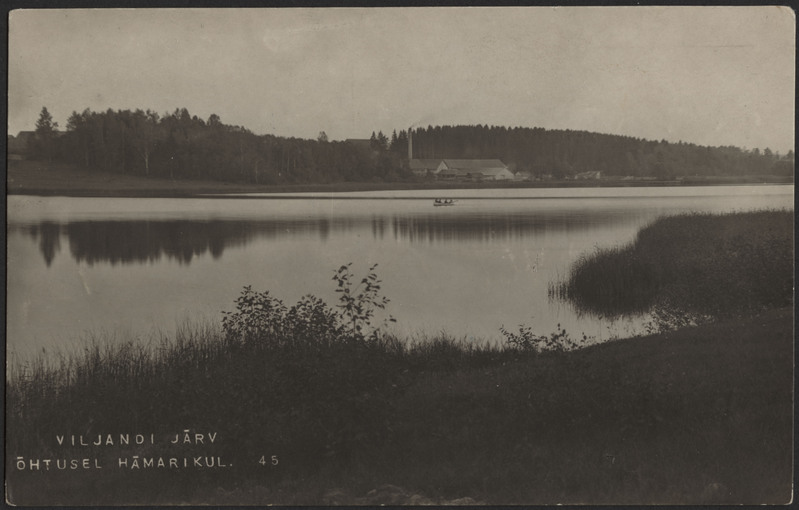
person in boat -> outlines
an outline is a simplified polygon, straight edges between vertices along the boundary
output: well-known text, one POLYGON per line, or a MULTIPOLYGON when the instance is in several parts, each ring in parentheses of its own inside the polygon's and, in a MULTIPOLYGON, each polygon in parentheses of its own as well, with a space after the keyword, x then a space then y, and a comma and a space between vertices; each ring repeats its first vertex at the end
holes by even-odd
POLYGON ((440 204, 441 203, 441 199, 436 198, 434 202, 437 204, 440 204))

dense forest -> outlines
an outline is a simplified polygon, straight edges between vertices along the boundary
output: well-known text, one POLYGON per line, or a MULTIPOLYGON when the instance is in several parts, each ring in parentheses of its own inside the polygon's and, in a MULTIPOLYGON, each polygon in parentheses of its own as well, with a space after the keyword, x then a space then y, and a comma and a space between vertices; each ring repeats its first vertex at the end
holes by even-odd
POLYGON ((149 110, 118 110, 73 112, 67 120, 66 131, 60 131, 47 110, 43 108, 36 124, 36 132, 27 142, 29 157, 76 164, 87 169, 173 179, 205 179, 262 184, 322 183, 367 181, 384 182, 411 180, 415 178, 408 170, 408 145, 411 138, 414 158, 499 158, 514 172, 528 172, 531 176, 561 179, 589 171, 601 171, 603 176, 623 176, 669 178, 684 176, 794 175, 794 152, 783 155, 764 149, 745 150, 735 147, 705 147, 683 142, 651 141, 631 137, 578 131, 535 128, 484 126, 441 126, 395 131, 389 136, 373 132, 369 140, 347 141, 329 141, 324 131, 314 140, 255 134, 243 127, 224 124, 215 113, 206 120, 193 116, 184 107, 163 115, 149 110))
POLYGON ((395 152, 388 150, 364 150, 361 145, 345 142, 329 142, 324 132, 320 132, 318 139, 312 140, 255 134, 243 127, 224 124, 215 113, 206 120, 193 116, 184 107, 164 116, 149 110, 93 112, 87 109, 81 113, 73 112, 67 121, 66 132, 59 132, 48 111, 44 107, 28 148, 32 157, 70 163, 89 169, 111 172, 177 179, 205 179, 262 184, 293 183, 323 183, 345 181, 394 181, 408 177, 401 172, 402 165, 395 152))
POLYGON ((513 170, 528 172, 532 175, 550 175, 556 178, 568 177, 584 172, 600 171, 605 176, 626 176, 653 177, 669 179, 679 176, 793 175, 794 155, 792 151, 783 156, 773 153, 770 149, 746 151, 736 147, 708 147, 682 142, 652 141, 631 137, 570 130, 548 130, 541 128, 479 126, 429 127, 425 129, 415 129, 412 135, 414 158, 499 158, 513 170))

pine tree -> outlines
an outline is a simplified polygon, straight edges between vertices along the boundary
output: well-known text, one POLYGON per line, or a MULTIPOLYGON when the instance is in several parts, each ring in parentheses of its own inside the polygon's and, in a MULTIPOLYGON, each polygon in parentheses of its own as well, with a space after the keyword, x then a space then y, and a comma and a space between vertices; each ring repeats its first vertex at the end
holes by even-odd
POLYGON ((40 114, 39 118, 36 123, 35 137, 33 151, 36 156, 44 156, 48 161, 52 159, 54 148, 53 147, 58 125, 53 119, 46 107, 43 107, 40 114))

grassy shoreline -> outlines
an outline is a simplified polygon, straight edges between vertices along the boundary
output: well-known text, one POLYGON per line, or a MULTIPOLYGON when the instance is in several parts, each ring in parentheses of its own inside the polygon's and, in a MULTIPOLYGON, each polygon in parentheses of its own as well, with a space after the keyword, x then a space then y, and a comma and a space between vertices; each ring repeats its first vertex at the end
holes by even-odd
POLYGON ((774 177, 749 177, 687 178, 682 181, 625 181, 621 180, 579 181, 575 180, 497 183, 442 182, 436 181, 384 182, 365 182, 295 185, 259 186, 214 181, 149 179, 145 177, 87 171, 63 164, 24 160, 20 161, 8 161, 7 174, 7 193, 13 195, 94 197, 131 197, 170 198, 191 197, 208 194, 271 193, 276 194, 314 192, 348 192, 398 190, 438 190, 512 188, 619 187, 698 185, 771 184, 793 184, 793 179, 774 177))
POLYGON ((488 504, 602 503, 607 504, 787 503, 791 494, 793 310, 786 308, 669 333, 607 343, 567 353, 534 355, 509 349, 468 349, 445 339, 412 349, 344 349, 308 357, 281 357, 282 369, 264 352, 213 352, 216 340, 196 332, 161 353, 157 364, 131 347, 87 351, 83 362, 72 366, 77 389, 46 397, 38 406, 32 401, 21 407, 15 392, 23 386, 18 380, 9 383, 7 464, 10 501, 19 504, 150 504, 182 502, 200 504, 359 504, 380 502, 370 491, 388 484, 405 489, 407 494, 435 503, 466 498, 488 504), (14 457, 99 457, 106 468, 113 468, 116 456, 188 456, 218 454, 236 466, 228 470, 139 471, 108 469, 101 473, 76 471, 49 473, 14 470, 14 457), (109 447, 59 448, 53 439, 56 434, 97 434, 153 431, 159 441, 184 429, 218 433, 218 448, 156 448, 120 451, 109 447), (258 465, 261 454, 277 455, 281 463, 275 468, 258 465), (141 376, 133 380, 112 361, 117 360, 141 376))

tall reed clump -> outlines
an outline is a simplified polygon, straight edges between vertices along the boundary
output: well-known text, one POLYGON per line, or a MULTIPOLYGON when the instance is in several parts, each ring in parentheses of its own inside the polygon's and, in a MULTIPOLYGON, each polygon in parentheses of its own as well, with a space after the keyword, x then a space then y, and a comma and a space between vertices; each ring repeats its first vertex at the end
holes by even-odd
POLYGON ((591 312, 613 317, 624 313, 637 313, 645 311, 652 306, 661 285, 650 263, 636 249, 634 245, 599 249, 590 254, 581 256, 573 265, 565 282, 551 283, 548 288, 550 296, 570 300, 578 310, 591 312))
POLYGON ((549 285, 550 296, 569 300, 579 309, 590 313, 612 316, 652 310, 664 316, 692 315, 696 317, 729 317, 792 304, 793 282, 793 214, 788 211, 767 210, 754 212, 721 214, 694 213, 661 218, 641 230, 632 244, 598 251, 579 260, 571 270, 567 280, 549 285))

